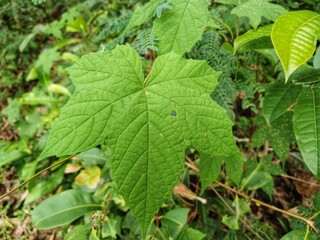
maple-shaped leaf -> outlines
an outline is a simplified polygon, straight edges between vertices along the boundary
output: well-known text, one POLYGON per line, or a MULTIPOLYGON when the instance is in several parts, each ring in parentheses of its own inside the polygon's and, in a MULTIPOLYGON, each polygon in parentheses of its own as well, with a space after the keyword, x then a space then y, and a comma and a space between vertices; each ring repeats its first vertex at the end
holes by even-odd
POLYGON ((261 18, 264 17, 269 20, 271 21, 275 21, 279 16, 287 12, 288 11, 281 6, 274 4, 270 3, 270 0, 246 0, 248 1, 242 3, 236 7, 230 12, 240 17, 248 17, 250 20, 250 24, 255 30, 261 22, 261 18))
POLYGON ((41 159, 53 155, 62 156, 86 150, 102 143, 107 139, 112 151, 111 157, 112 175, 117 190, 122 196, 141 224, 143 235, 147 232, 151 220, 166 199, 171 198, 173 188, 176 184, 184 165, 184 151, 186 146, 192 146, 204 154, 218 156, 230 156, 234 151, 235 145, 231 130, 232 124, 225 111, 210 98, 210 94, 214 89, 220 74, 214 71, 205 61, 187 60, 171 52, 156 59, 150 74, 144 78, 140 56, 130 46, 117 46, 114 50, 106 52, 91 53, 83 57, 68 70, 77 89, 62 110, 60 117, 54 125, 46 146, 40 157, 41 159))

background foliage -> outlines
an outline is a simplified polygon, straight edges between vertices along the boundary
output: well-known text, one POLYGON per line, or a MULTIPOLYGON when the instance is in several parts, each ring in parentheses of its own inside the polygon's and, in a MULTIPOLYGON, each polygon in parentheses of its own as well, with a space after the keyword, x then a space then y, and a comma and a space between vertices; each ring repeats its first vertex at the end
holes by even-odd
MULTIPOLYGON (((313 146, 319 146, 319 106, 314 103, 319 101, 319 79, 320 55, 318 50, 319 14, 320 4, 316 1, 219 0, 213 1, 195 1, 193 18, 180 17, 180 24, 191 24, 194 28, 180 29, 178 23, 172 23, 174 9, 183 9, 186 1, 87 0, 83 1, 33 1, 1 0, 0 5, 0 175, 0 194, 4 194, 10 189, 42 170, 62 159, 48 156, 72 154, 54 149, 41 161, 36 161, 45 148, 49 132, 60 113, 65 114, 61 109, 76 91, 66 69, 77 68, 81 57, 92 52, 104 53, 115 48, 118 44, 131 46, 143 60, 141 70, 145 76, 150 72, 156 57, 172 50, 188 59, 205 60, 210 67, 210 71, 221 71, 215 90, 210 93, 213 100, 224 109, 233 123, 233 134, 244 160, 243 173, 239 158, 228 158, 201 153, 201 149, 187 148, 183 173, 176 172, 178 184, 173 191, 173 197, 165 200, 148 231, 147 239, 292 239, 297 236, 318 239, 320 202, 319 183, 314 175, 319 176, 320 149, 313 146), (304 221, 293 218, 250 200, 251 197, 313 221, 315 229, 310 228, 304 221), (303 56, 287 47, 288 54, 281 49, 284 41, 306 36, 313 40, 298 42, 296 48, 304 47, 303 56), (296 21, 302 32, 288 27, 292 21, 296 21), (176 36, 169 33, 168 28, 177 31, 176 36), (315 127, 312 131, 303 131, 308 126, 315 127), (190 19, 200 19, 195 23, 189 23, 190 19), (180 40, 189 35, 188 42, 180 40), (241 198, 241 192, 249 197, 241 198), (171 45, 166 44, 169 38, 171 45)), ((122 197, 115 189, 115 184, 111 178, 112 155, 109 142, 100 141, 99 145, 76 155, 30 181, 13 194, 1 200, 0 211, 0 239, 114 239, 140 239, 143 235, 139 224, 122 197)), ((193 122, 188 134, 196 136, 198 130, 192 130, 193 122)))

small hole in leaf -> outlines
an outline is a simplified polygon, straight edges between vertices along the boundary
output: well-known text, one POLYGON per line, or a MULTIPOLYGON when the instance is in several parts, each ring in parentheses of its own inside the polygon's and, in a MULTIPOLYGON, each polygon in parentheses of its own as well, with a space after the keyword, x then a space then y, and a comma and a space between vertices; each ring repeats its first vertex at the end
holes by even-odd
POLYGON ((177 116, 177 113, 175 109, 173 109, 172 111, 171 109, 170 116, 175 117, 177 116))

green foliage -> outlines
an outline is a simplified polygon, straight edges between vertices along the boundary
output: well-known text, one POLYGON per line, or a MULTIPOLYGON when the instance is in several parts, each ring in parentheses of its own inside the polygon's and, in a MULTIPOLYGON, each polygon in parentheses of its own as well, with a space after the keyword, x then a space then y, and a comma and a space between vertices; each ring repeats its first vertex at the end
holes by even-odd
POLYGON ((314 194, 316 185, 308 169, 319 178, 319 114, 320 50, 315 51, 319 37, 319 5, 318 1, 218 0, 214 1, 178 0, 134 0, 10 1, 2 0, 0 6, 0 102, 0 193, 6 192, 15 185, 56 162, 54 156, 77 154, 58 167, 54 167, 24 185, 23 190, 0 203, 0 239, 24 239, 19 231, 22 227, 27 238, 45 239, 49 234, 61 239, 210 239, 289 239, 300 238, 317 239, 319 235, 303 221, 285 218, 280 214, 249 202, 253 198, 290 209, 302 202, 314 203, 312 207, 298 207, 298 214, 307 218, 319 229, 319 194, 314 194), (60 226, 51 233, 36 228, 52 228, 60 226), (294 176, 294 180, 283 180, 288 173, 294 176), (30 211, 33 223, 28 220, 30 211))
POLYGON ((142 225, 143 232, 146 233, 153 216, 165 200, 170 198, 170 194, 182 170, 183 148, 190 145, 198 149, 202 153, 213 156, 230 156, 233 150, 233 141, 230 132, 231 124, 223 110, 210 99, 209 93, 213 91, 216 84, 213 80, 219 75, 203 62, 184 59, 172 53, 159 57, 155 62, 149 76, 144 80, 140 58, 132 48, 119 46, 110 52, 91 54, 84 57, 69 69, 70 74, 77 88, 69 102, 63 109, 59 120, 54 126, 46 147, 39 159, 54 155, 60 156, 71 154, 88 149, 104 142, 108 134, 111 147, 113 151, 112 156, 113 178, 117 185, 117 189, 124 197, 128 205, 135 214, 142 225), (100 66, 108 66, 102 72, 100 66), (121 74, 121 69, 126 69, 126 72, 121 74), (181 89, 172 93, 171 89, 181 89))
POLYGON ((257 28, 261 22, 263 17, 271 21, 275 21, 279 16, 287 12, 284 8, 278 5, 270 3, 270 0, 248 0, 241 3, 230 12, 240 17, 244 16, 249 18, 250 19, 249 23, 254 29, 258 29, 257 28))
POLYGON ((320 130, 320 125, 318 124, 320 117, 319 104, 319 100, 320 92, 318 87, 305 87, 301 92, 297 100, 297 104, 294 110, 294 115, 293 122, 294 130, 297 142, 299 146, 303 157, 306 164, 312 173, 319 177, 320 175, 320 136, 319 138, 320 130))
POLYGON ((192 46, 200 39, 204 29, 206 27, 209 20, 209 14, 207 6, 206 1, 202 0, 190 0, 186 1, 182 0, 176 0, 167 2, 174 8, 165 12, 161 17, 156 19, 153 26, 152 34, 158 38, 158 44, 159 54, 164 54, 173 51, 180 55, 191 50, 192 46), (184 36, 188 36, 187 38, 184 36))
POLYGON ((61 226, 74 220, 82 216, 88 212, 101 209, 100 205, 95 203, 91 196, 89 194, 85 194, 78 191, 72 190, 68 190, 54 196, 42 202, 33 212, 32 216, 32 220, 37 227, 44 229, 56 227, 61 226))
POLYGON ((285 14, 278 18, 274 25, 272 29, 271 38, 275 49, 279 57, 285 73, 286 83, 290 76, 298 67, 307 62, 314 52, 316 47, 317 38, 320 38, 318 30, 320 27, 320 14, 313 12, 304 10, 302 11, 292 12, 285 14), (301 38, 303 40, 301 43, 301 38))

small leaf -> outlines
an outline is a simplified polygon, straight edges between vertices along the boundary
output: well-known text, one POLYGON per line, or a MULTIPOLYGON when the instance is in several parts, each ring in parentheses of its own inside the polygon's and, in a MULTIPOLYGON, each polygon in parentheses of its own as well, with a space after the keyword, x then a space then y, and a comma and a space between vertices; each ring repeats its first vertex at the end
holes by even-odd
POLYGON ((298 145, 305 163, 309 169, 315 176, 320 177, 320 112, 320 88, 309 88, 311 87, 303 89, 299 96, 297 104, 294 110, 293 121, 293 125, 294 131, 298 145))
POLYGON ((268 124, 270 125, 270 123, 288 111, 290 111, 290 107, 296 102, 298 96, 302 89, 302 86, 297 86, 291 83, 285 84, 281 82, 277 82, 277 83, 270 85, 266 92, 264 97, 262 101, 262 112, 268 124))
POLYGON ((267 25, 265 26, 260 27, 256 30, 250 30, 235 39, 234 44, 234 52, 235 54, 238 50, 241 51, 248 51, 256 49, 259 49, 272 48, 271 35, 271 30, 273 25, 267 25))
POLYGON ((283 15, 278 18, 275 22, 272 29, 271 38, 275 49, 280 59, 283 69, 284 69, 286 81, 287 81, 292 73, 300 66, 305 63, 310 59, 314 52, 316 47, 317 38, 319 38, 320 20, 320 15, 317 13, 305 10, 302 11, 290 12, 283 15))
POLYGON ((77 225, 69 232, 64 236, 64 240, 87 240, 90 231, 90 227, 89 226, 81 225, 77 225))
POLYGON ((151 0, 143 6, 136 9, 133 14, 128 25, 125 30, 126 31, 127 31, 135 27, 143 24, 144 23, 151 17, 155 14, 156 10, 159 5, 161 1, 162 0, 151 0))
POLYGON ((164 12, 162 17, 155 20, 152 31, 152 35, 154 35, 159 39, 158 44, 159 54, 164 54, 173 51, 178 54, 182 55, 186 52, 190 51, 193 45, 199 40, 200 40, 205 27, 206 27, 209 20, 209 14, 207 1, 203 0, 169 0, 168 2, 172 7, 174 9, 164 12))
POLYGON ((53 228, 67 224, 91 211, 97 210, 101 210, 101 205, 95 203, 89 194, 82 192, 74 190, 67 190, 51 197, 47 199, 34 209, 32 213, 32 220, 36 227, 42 229, 48 229, 53 228))
POLYGON ((306 233, 306 231, 298 229, 296 230, 290 231, 290 232, 284 235, 281 239, 282 240, 299 240, 303 239, 312 240, 316 240, 317 238, 310 234, 306 233))
POLYGON ((231 12, 231 13, 236 15, 240 17, 248 17, 250 20, 250 24, 255 30, 261 22, 262 17, 264 17, 269 20, 272 21, 276 20, 276 18, 283 14, 287 12, 282 6, 270 3, 269 4, 270 0, 248 0, 234 8, 231 12))
POLYGON ((212 184, 214 180, 216 180, 221 172, 221 166, 224 160, 224 158, 220 157, 215 157, 205 156, 201 156, 199 167, 200 171, 201 189, 201 194, 203 194, 207 187, 212 184))
POLYGON ((262 187, 267 184, 271 179, 272 181, 272 176, 267 172, 264 169, 262 164, 260 162, 257 167, 247 176, 243 178, 241 185, 244 189, 249 190, 255 190, 262 187))
POLYGON ((176 208, 166 213, 161 220, 161 224, 163 225, 167 225, 171 236, 175 238, 178 237, 182 230, 184 225, 187 224, 187 220, 189 209, 187 208, 176 208))
POLYGON ((233 148, 233 154, 229 157, 225 158, 226 169, 226 173, 228 177, 232 181, 237 185, 239 185, 243 172, 243 157, 239 150, 235 148, 233 148))
POLYGON ((314 54, 313 66, 315 69, 319 69, 320 67, 320 49, 318 46, 318 49, 316 51, 315 56, 314 54))
POLYGON ((201 240, 205 238, 206 236, 207 235, 195 229, 188 227, 187 227, 183 229, 181 233, 177 239, 178 240, 201 240))

